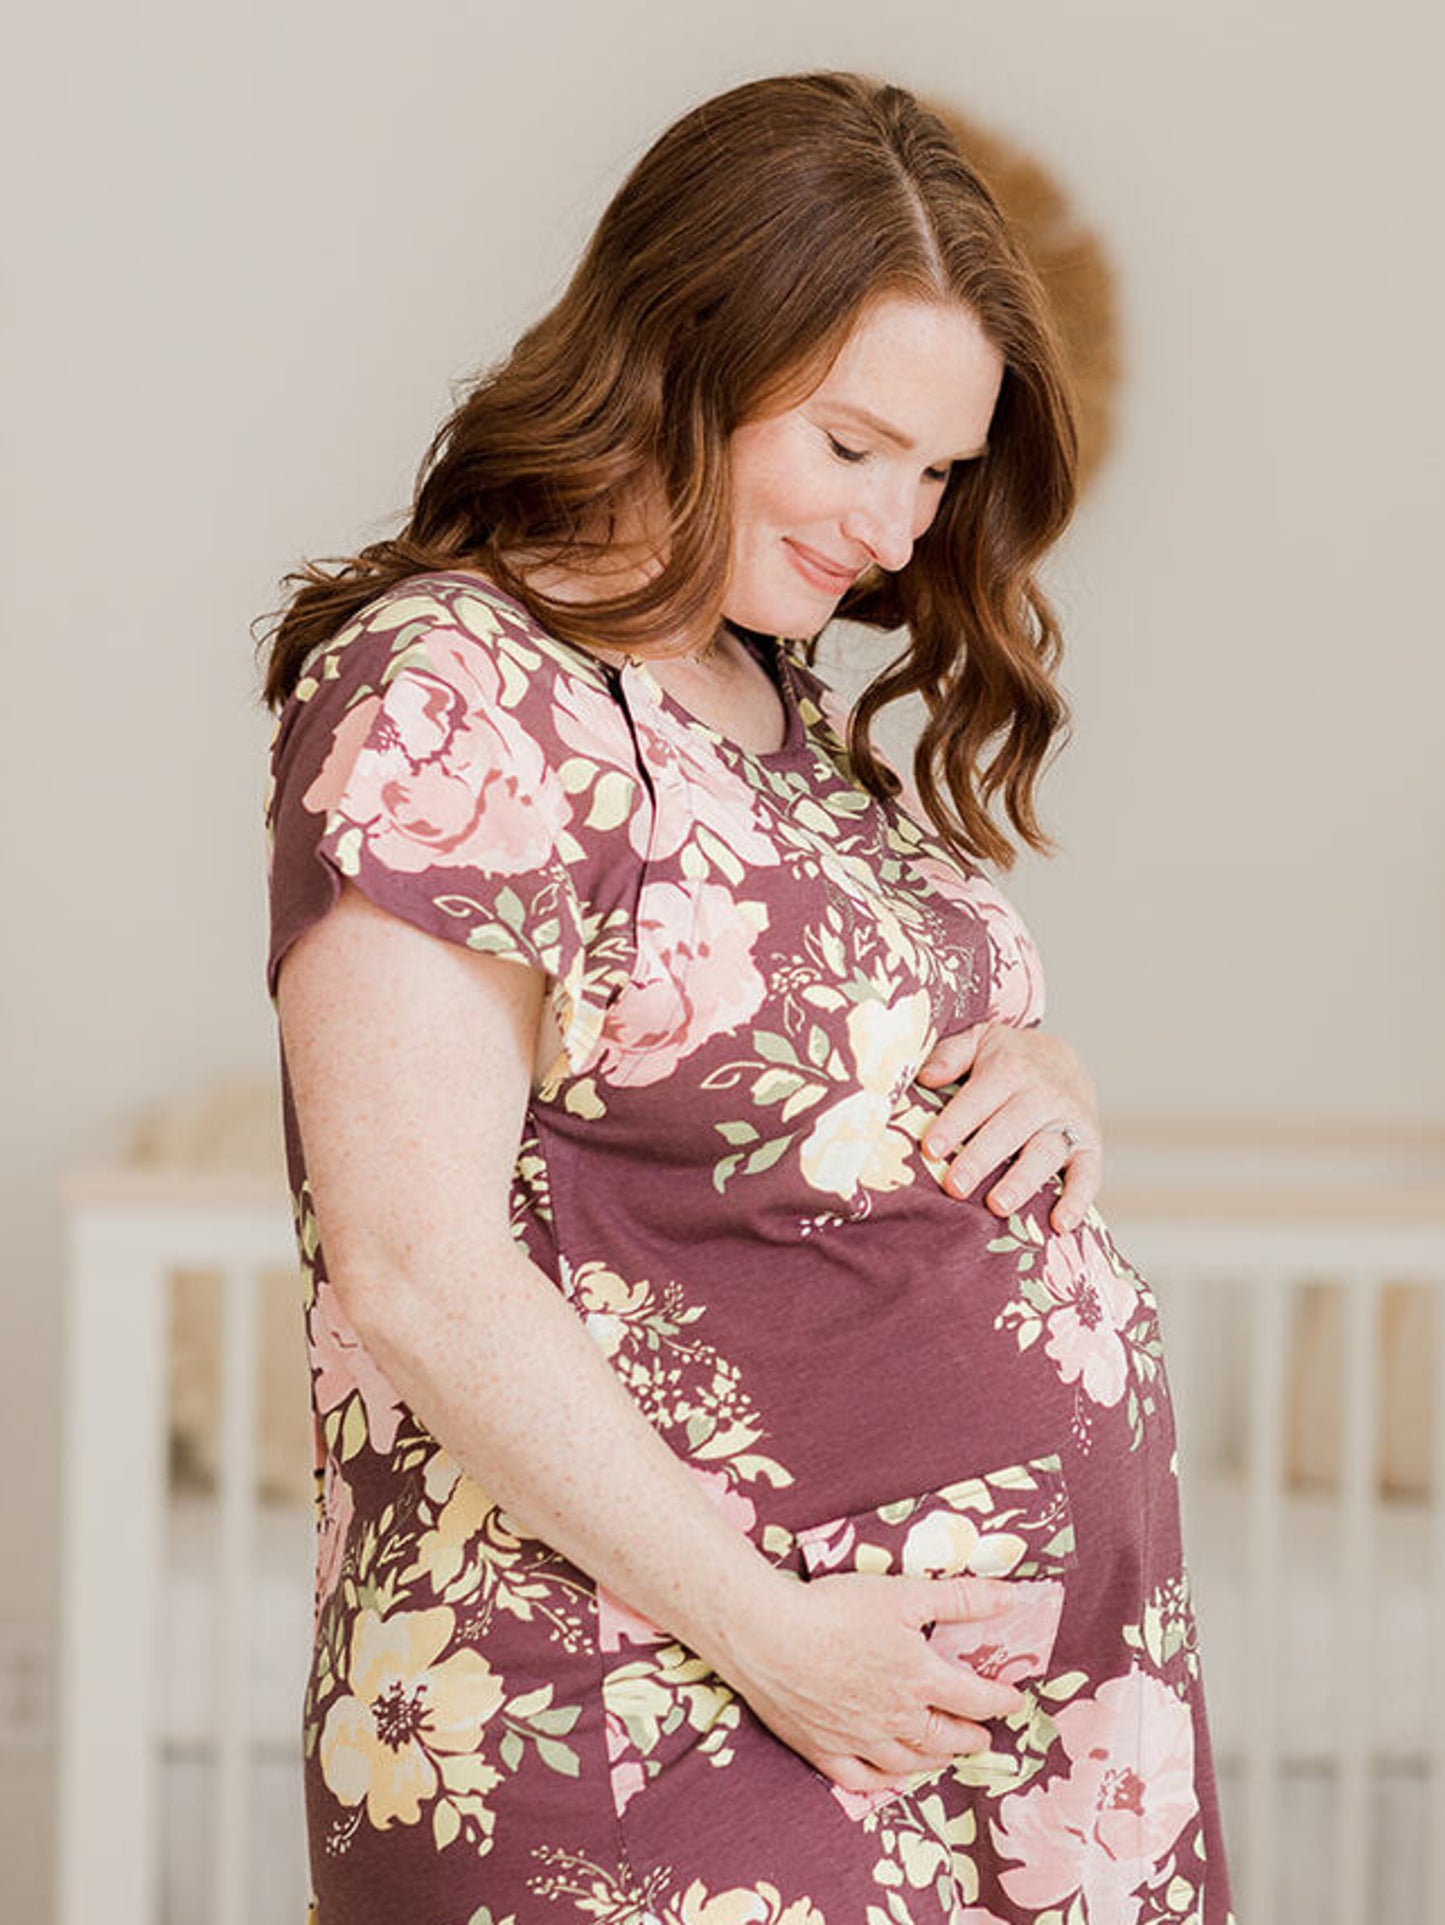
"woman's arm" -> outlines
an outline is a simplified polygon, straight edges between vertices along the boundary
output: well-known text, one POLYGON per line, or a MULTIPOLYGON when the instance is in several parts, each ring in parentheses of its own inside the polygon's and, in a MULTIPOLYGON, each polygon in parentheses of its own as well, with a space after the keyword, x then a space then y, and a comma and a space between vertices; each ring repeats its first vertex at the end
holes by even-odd
POLYGON ((1009 1590, 989 1580, 833 1577, 802 1584, 776 1570, 711 1502, 701 1484, 643 1415, 554 1283, 529 1260, 509 1229, 508 1200, 544 998, 541 972, 434 938, 381 910, 348 884, 332 909, 296 941, 281 970, 277 999, 287 1064, 330 1281, 366 1349, 429 1433, 523 1529, 549 1543, 635 1610, 680 1638, 739 1689, 774 1732, 841 1785, 867 1791, 988 1741, 974 1721, 1015 1707, 1019 1695, 943 1659, 919 1632, 930 1620, 987 1616, 1009 1590))

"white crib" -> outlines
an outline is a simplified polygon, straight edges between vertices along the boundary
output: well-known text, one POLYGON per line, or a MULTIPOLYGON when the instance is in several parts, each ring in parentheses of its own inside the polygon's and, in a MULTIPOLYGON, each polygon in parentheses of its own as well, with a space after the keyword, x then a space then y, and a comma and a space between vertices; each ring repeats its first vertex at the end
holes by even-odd
MULTIPOLYGON (((1378 1477, 1377 1428, 1399 1402, 1399 1383, 1381 1368, 1381 1306, 1413 1292, 1407 1363, 1428 1372, 1429 1411, 1445 1410, 1445 1139, 1419 1130, 1360 1137, 1122 1126, 1111 1132, 1111 1172, 1102 1204, 1121 1250, 1156 1286, 1179 1420, 1186 1529, 1240 1925, 1445 1925, 1445 1479, 1445 1422, 1433 1422, 1426 1493, 1386 1499, 1378 1477), (1302 1304, 1336 1311, 1340 1472, 1332 1487, 1299 1489, 1302 1304)), ((303 1925, 306 1895, 299 1733, 311 1614, 310 1506, 256 1503, 258 1279, 295 1262, 289 1207, 275 1180, 118 1169, 74 1175, 66 1187, 69 1234, 58 1894, 61 1925, 303 1925), (179 1269, 218 1272, 223 1302, 219 1472, 212 1496, 179 1496, 168 1487, 167 1310, 170 1277, 179 1269)))

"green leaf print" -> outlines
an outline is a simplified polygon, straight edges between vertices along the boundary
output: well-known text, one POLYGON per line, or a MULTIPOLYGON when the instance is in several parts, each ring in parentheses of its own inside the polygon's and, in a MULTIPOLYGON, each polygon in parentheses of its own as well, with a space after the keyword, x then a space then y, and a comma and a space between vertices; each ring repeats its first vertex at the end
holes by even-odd
POLYGON ((591 830, 607 831, 619 827, 627 818, 635 801, 636 783, 621 770, 611 769, 603 773, 597 783, 586 825, 591 830))
POLYGON ((765 1070, 754 1082, 750 1092, 755 1103, 762 1105, 779 1104, 805 1086, 805 1078, 795 1070, 774 1066, 765 1070))
POLYGON ((353 1392, 347 1399, 342 1420, 340 1436, 340 1455, 343 1462, 348 1461, 356 1456, 367 1442, 367 1428, 364 1404, 359 1393, 353 1392))
POLYGON ((571 1747, 555 1739, 539 1736, 534 1740, 540 1759, 554 1772, 575 1778, 580 1776, 581 1765, 578 1755, 571 1747))
POLYGON ((495 903, 499 918, 503 923, 512 927, 522 927, 526 919, 524 906, 516 891, 509 886, 503 886, 496 894, 495 903))
POLYGON ((743 1166, 745 1173, 756 1174, 764 1171, 776 1164, 788 1149, 793 1139, 789 1136, 784 1136, 765 1143, 750 1155, 743 1166))
POLYGON ((768 1062, 799 1068, 803 1067, 791 1042, 787 1037, 768 1031, 753 1031, 753 1047, 759 1057, 768 1062))
POLYGON ((1058 1701, 1072 1697, 1089 1683, 1087 1674, 1081 1671, 1072 1671, 1040 1683, 1038 1688, 1041 1694, 1052 1701, 1058 1701))
POLYGON ((695 825, 694 833, 696 841, 715 867, 736 887, 741 885, 745 876, 744 867, 729 847, 710 829, 700 822, 695 825))
POLYGON ((779 1113, 779 1120, 784 1123, 791 1122, 795 1117, 822 1100, 828 1093, 825 1087, 815 1084, 806 1084, 799 1088, 783 1105, 779 1113))
POLYGON ((516 643, 512 636, 499 637, 494 657, 499 668, 502 682, 501 700, 504 707, 515 708, 523 701, 536 668, 540 666, 540 657, 516 643))

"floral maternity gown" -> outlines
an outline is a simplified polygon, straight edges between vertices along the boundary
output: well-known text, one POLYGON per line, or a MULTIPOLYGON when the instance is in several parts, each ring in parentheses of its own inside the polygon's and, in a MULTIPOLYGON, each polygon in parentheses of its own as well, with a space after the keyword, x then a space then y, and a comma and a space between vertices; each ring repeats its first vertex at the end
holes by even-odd
POLYGON ((515 1235, 570 1303, 632 1394, 729 1520, 798 1581, 835 1570, 1007 1575, 1017 1599, 1002 1616, 934 1633, 973 1667, 1020 1684, 1025 1708, 991 1724, 994 1746, 882 1795, 845 1794, 783 1745, 697 1656, 514 1524, 421 1426, 359 1343, 328 1276, 282 1054, 284 1112, 313 1383, 319 1516, 313 1664, 303 1716, 315 1925, 1227 1925, 1230 1903, 1178 1514, 1174 1429, 1153 1297, 1096 1212, 1069 1234, 1047 1228, 1056 1181, 1007 1220, 947 1193, 919 1138, 947 1096, 913 1081, 935 1038, 982 1020, 1036 1024, 1044 997, 1036 951, 1015 913, 981 871, 955 861, 907 806, 873 800, 852 776, 834 698, 784 642, 748 638, 785 701, 787 738, 776 753, 749 753, 684 711, 640 661, 615 666, 545 633, 514 599, 474 575, 438 571, 388 590, 312 656, 276 724, 267 811, 272 913, 269 990, 289 945, 334 902, 342 878, 431 936, 545 969, 564 1046, 528 1111, 512 1192, 515 1235))

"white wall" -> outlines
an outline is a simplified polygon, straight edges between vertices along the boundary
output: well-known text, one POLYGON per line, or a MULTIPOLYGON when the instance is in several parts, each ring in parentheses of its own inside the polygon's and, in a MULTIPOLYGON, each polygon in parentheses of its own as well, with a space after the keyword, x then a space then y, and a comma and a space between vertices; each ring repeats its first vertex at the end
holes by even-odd
MULTIPOLYGON (((1305 4, 928 0, 585 6, 254 0, 226 12, 155 0, 29 13, 0 84, 13 282, 3 321, 6 902, 4 1265, 0 1286, 0 1626, 43 1627, 55 1588, 59 1170, 104 1155, 134 1107, 225 1070, 272 1065, 260 813, 269 719, 257 706, 247 627, 300 554, 341 552, 389 526, 450 390, 555 295, 591 222, 632 158, 680 110, 742 77, 795 67, 857 66, 931 91, 1030 145, 1063 178, 1111 251, 1121 283, 1127 369, 1117 450, 1049 576, 1066 620, 1077 738, 1042 790, 1063 855, 1022 865, 1011 884, 1045 951, 1054 1025, 1082 1050, 1110 1111, 1440 1119, 1445 1063, 1437 995, 1442 894, 1442 656, 1432 537, 1441 513, 1439 14, 1402 0, 1372 10, 1305 4)), ((35 1750, 0 1760, 0 1913, 43 1919, 48 1878, 48 1760, 35 1750)))

